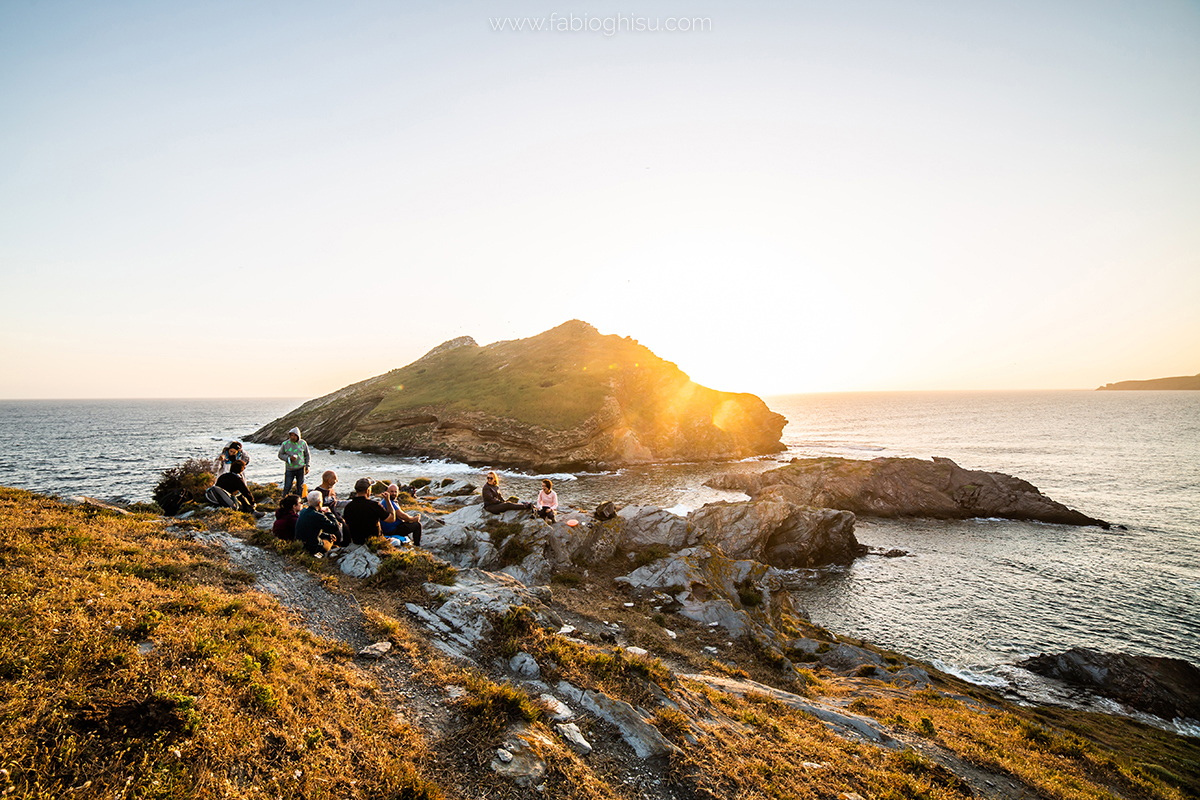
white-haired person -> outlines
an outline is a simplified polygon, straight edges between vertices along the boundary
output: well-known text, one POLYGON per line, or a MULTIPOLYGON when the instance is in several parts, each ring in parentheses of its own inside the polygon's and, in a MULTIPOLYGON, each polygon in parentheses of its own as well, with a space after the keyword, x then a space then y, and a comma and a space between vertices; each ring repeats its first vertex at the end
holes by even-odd
POLYGON ((334 518, 323 507, 323 497, 320 491, 314 490, 307 494, 307 505, 300 513, 296 520, 295 529, 296 540, 302 543, 310 555, 324 555, 339 541, 340 529, 334 518))
POLYGON ((514 503, 504 500, 499 491, 499 477, 494 471, 487 474, 485 486, 482 491, 484 511, 494 514, 500 514, 512 510, 528 510, 532 511, 534 507, 533 503, 514 503))

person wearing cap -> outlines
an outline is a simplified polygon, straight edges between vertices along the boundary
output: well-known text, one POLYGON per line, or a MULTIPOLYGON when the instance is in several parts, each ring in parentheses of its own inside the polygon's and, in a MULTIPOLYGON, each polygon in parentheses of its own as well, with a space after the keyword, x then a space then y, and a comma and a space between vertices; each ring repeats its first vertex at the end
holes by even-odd
POLYGON ((419 547, 421 543, 422 526, 418 515, 410 515, 400 509, 397 500, 400 490, 397 484, 391 483, 380 500, 380 504, 384 509, 392 511, 396 517, 394 522, 381 522, 381 533, 386 537, 395 536, 399 537, 406 536, 410 538, 413 544, 419 547))
POLYGON ((295 536, 304 546, 310 555, 326 554, 336 544, 340 532, 337 524, 329 514, 322 508, 322 494, 314 489, 307 496, 307 505, 298 515, 295 526, 295 536))
POLYGON ((285 461, 285 473, 283 491, 284 495, 292 493, 294 488, 296 493, 300 493, 305 481, 305 475, 309 472, 310 454, 307 443, 302 440, 299 427, 294 427, 288 431, 288 439, 283 442, 278 453, 278 459, 285 461))
POLYGON ((371 499, 371 490, 372 482, 370 478, 361 478, 355 482, 355 496, 342 508, 342 514, 345 525, 345 534, 353 544, 365 544, 369 538, 381 535, 381 522, 391 523, 396 521, 396 513, 390 509, 385 509, 371 499))

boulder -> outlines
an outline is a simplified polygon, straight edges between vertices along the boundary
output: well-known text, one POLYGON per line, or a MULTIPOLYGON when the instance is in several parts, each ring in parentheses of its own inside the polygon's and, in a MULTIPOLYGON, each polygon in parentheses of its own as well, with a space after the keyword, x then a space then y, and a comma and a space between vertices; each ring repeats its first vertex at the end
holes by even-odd
POLYGON ((1056 655, 1044 654, 1019 662, 1018 666, 1040 675, 1055 678, 1167 720, 1182 718, 1200 720, 1200 669, 1183 659, 1137 656, 1119 653, 1106 653, 1086 648, 1074 648, 1056 655))
POLYGON ((626 585, 637 595, 665 592, 674 598, 679 616, 723 628, 733 636, 752 635, 770 646, 775 645, 782 614, 796 615, 779 571, 758 561, 729 559, 711 547, 694 547, 677 552, 637 569, 628 575, 616 578, 614 582, 626 585))
POLYGON ((795 459, 786 466, 760 473, 732 472, 712 477, 705 485, 747 492, 753 499, 770 487, 789 486, 794 490, 787 495, 791 502, 879 517, 926 517, 939 519, 998 518, 1038 521, 1057 524, 1110 527, 1108 522, 1086 516, 1044 496, 1032 483, 1004 474, 963 469, 948 458, 922 459, 882 457, 870 461, 838 458, 795 459))
POLYGON ((365 578, 374 575, 378 570, 381 560, 378 556, 373 553, 365 545, 351 545, 344 554, 340 556, 339 567, 343 573, 352 577, 365 578))
POLYGON ((816 508, 795 502, 797 493, 786 487, 773 487, 757 494, 751 501, 711 503, 689 514, 688 523, 695 533, 694 538, 732 558, 749 558, 782 568, 806 567, 851 562, 861 550, 854 533, 854 513, 826 508, 816 508))
POLYGON ((627 703, 610 697, 602 692, 577 688, 566 682, 560 682, 557 688, 559 692, 618 729, 622 737, 640 758, 644 759, 669 755, 679 751, 649 721, 648 717, 627 703))

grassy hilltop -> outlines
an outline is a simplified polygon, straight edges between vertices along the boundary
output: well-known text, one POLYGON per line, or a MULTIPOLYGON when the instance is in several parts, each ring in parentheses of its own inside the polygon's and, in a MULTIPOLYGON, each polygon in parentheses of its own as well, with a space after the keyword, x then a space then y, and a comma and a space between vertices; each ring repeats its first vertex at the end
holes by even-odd
POLYGON ((694 383, 674 363, 664 360, 631 338, 600 334, 589 324, 574 320, 536 336, 481 347, 468 337, 446 343, 413 363, 307 403, 248 437, 253 441, 280 442, 290 427, 299 426, 310 444, 375 452, 443 457, 473 463, 559 467, 738 458, 782 450, 779 440, 785 420, 752 394, 721 392, 694 383))
MULTIPOLYGON (((669 641, 661 617, 643 604, 629 609, 602 574, 552 587, 554 609, 580 628, 618 622, 632 640, 661 654, 661 660, 597 639, 590 643, 529 624, 525 608, 494 620, 495 635, 473 668, 432 647, 403 604, 437 605, 422 583, 452 584, 455 571, 421 551, 378 550, 385 563, 377 579, 355 580, 256 529, 250 517, 226 511, 182 521, 62 503, 18 490, 0 489, 0 795, 27 798, 510 798, 542 796, 572 800, 747 798, 962 800, 972 797, 1062 800, 1179 800, 1200 796, 1200 744, 1120 717, 1017 706, 931 670, 934 686, 911 691, 868 675, 843 677, 818 668, 803 670, 804 685, 785 679, 769 656, 740 642, 730 648, 706 626, 672 616, 669 641), (507 657, 519 650, 535 654, 549 681, 566 680, 649 710, 648 721, 677 748, 666 759, 640 760, 600 719, 578 719, 597 749, 585 757, 564 746, 545 704, 505 677, 507 657), (882 725, 903 746, 887 747, 837 735, 820 719, 777 700, 776 688, 802 692, 882 725), (285 564, 272 586, 314 586, 304 604, 289 594, 290 611, 254 587, 258 574, 231 567, 215 536, 285 564), (498 748, 516 728, 537 739, 546 770, 537 791, 512 782, 493 767, 498 748), (355 657, 356 640, 391 642, 392 652, 380 662, 355 657), (333 624, 333 639, 300 627, 329 619, 337 608, 350 609, 351 623, 333 624), (722 690, 721 683, 758 680, 756 691, 722 690), (721 646, 721 656, 705 655, 708 642, 721 646)), ((806 633, 834 643, 832 635, 806 624, 806 633)), ((880 651, 888 664, 906 661, 898 654, 880 651)))

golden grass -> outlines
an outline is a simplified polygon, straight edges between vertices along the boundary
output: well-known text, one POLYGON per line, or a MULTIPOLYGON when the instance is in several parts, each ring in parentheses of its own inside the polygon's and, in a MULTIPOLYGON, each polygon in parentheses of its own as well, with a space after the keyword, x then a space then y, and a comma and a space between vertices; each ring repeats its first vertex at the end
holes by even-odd
POLYGON ((8 772, 12 795, 23 797, 397 797, 440 797, 440 789, 422 777, 429 753, 420 731, 396 719, 379 700, 377 687, 346 665, 345 651, 294 627, 272 601, 246 589, 246 576, 227 570, 195 544, 169 536, 158 518, 147 515, 120 516, 84 506, 71 507, 21 491, 0 488, 0 742, 0 766, 8 772))

